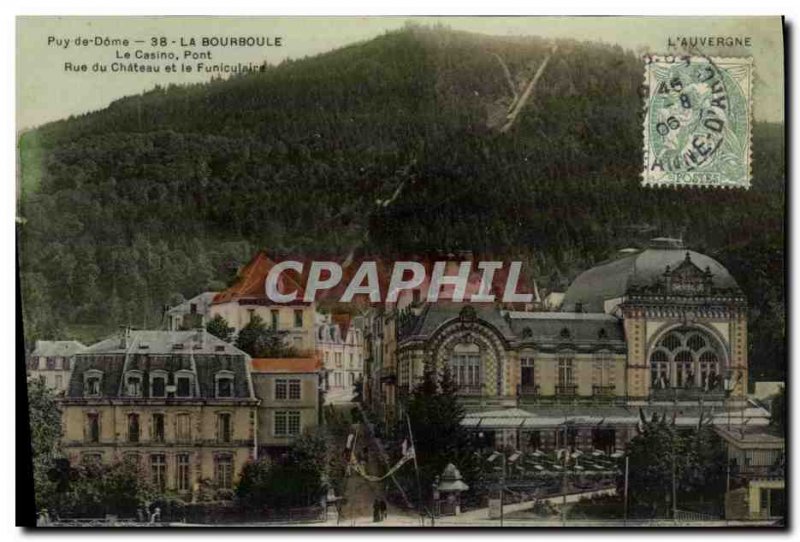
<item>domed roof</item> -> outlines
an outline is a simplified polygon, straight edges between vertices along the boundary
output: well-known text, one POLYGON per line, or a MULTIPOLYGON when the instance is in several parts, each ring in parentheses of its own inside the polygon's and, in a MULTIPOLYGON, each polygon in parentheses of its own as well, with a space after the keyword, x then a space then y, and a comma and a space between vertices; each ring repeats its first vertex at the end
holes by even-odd
POLYGON ((565 295, 562 305, 562 310, 571 312, 576 310, 576 304, 580 304, 584 312, 604 312, 605 301, 621 297, 633 287, 649 286, 661 281, 668 266, 673 270, 688 260, 702 271, 710 271, 713 288, 724 289, 738 289, 738 285, 726 268, 712 258, 700 253, 684 249, 681 243, 674 240, 656 239, 649 248, 632 251, 627 248, 625 256, 599 265, 582 273, 572 282, 565 295))

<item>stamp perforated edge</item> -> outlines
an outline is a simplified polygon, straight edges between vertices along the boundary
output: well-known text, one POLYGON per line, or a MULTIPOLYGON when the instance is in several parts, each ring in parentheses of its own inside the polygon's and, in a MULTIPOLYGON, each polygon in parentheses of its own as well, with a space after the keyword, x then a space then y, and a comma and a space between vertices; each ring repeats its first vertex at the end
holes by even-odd
POLYGON ((701 189, 705 188, 724 189, 742 189, 749 190, 752 183, 752 136, 754 117, 753 89, 755 82, 755 65, 752 57, 734 57, 710 56, 699 54, 664 54, 646 53, 640 58, 644 61, 643 70, 643 91, 642 102, 643 114, 642 121, 643 143, 643 169, 641 174, 642 180, 640 186, 650 188, 701 189), (649 78, 650 72, 649 66, 659 61, 666 62, 668 58, 677 59, 682 59, 700 58, 709 61, 713 64, 720 63, 732 63, 747 66, 748 70, 748 87, 745 99, 747 108, 747 140, 746 163, 747 177, 743 182, 724 184, 707 183, 683 184, 667 181, 659 181, 649 180, 647 174, 648 154, 650 146, 648 124, 649 116, 650 84, 649 78), (647 59, 651 59, 648 64, 647 59))

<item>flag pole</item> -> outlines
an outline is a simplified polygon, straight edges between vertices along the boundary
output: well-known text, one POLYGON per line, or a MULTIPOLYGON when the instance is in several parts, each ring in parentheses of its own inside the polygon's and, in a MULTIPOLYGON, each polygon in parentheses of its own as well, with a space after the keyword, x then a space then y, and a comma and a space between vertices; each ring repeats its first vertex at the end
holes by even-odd
POLYGON ((624 525, 628 524, 627 523, 628 513, 628 488, 629 466, 629 457, 627 454, 625 457, 625 466, 624 489, 624 525))
POLYGON ((416 455, 416 450, 411 427, 410 418, 407 411, 406 416, 408 429, 409 433, 409 439, 411 444, 416 475, 417 486, 418 492, 418 505, 420 508, 421 513, 423 508, 421 486, 420 477, 418 465, 416 455))

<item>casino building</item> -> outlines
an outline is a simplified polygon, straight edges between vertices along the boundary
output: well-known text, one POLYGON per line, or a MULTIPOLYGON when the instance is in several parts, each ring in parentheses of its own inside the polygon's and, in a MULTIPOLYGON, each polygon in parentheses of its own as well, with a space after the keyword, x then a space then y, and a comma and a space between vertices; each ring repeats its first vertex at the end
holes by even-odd
POLYGON ((518 449, 549 449, 566 446, 579 449, 620 450, 635 433, 641 412, 673 415, 678 425, 695 426, 701 418, 722 426, 768 424, 768 412, 747 400, 747 301, 734 279, 721 264, 708 256, 686 249, 678 239, 653 239, 647 248, 623 250, 621 256, 581 273, 567 289, 560 310, 545 312, 508 310, 500 306, 461 303, 411 304, 397 311, 396 360, 382 365, 397 368, 391 380, 396 382, 399 416, 406 398, 426 367, 448 368, 459 387, 461 399, 468 412, 464 422, 486 446, 509 446, 518 449))

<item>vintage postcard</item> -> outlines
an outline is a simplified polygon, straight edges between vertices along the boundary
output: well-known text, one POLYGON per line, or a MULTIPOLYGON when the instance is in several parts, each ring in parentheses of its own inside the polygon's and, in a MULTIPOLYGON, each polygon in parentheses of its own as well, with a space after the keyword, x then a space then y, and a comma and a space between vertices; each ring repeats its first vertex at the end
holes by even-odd
POLYGON ((613 527, 772 528, 786 526, 786 227, 784 23, 781 17, 32 17, 17 18, 17 244, 20 342, 18 419, 30 439, 30 454, 18 454, 18 503, 38 527, 613 527))

